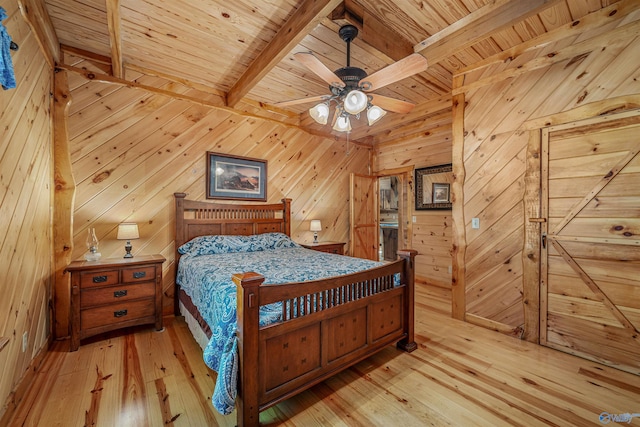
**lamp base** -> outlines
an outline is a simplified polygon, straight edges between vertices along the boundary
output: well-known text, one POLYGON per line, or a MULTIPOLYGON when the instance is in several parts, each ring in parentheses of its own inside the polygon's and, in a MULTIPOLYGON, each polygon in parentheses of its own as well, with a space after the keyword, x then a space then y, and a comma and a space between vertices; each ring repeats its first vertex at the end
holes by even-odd
POLYGON ((97 252, 87 252, 84 256, 85 260, 90 261, 96 261, 100 259, 101 257, 101 253, 97 252))
POLYGON ((128 241, 126 245, 125 246, 126 253, 123 258, 133 258, 133 255, 131 254, 132 246, 129 241, 128 241))
POLYGON ((317 232, 314 232, 314 239, 313 243, 316 244, 318 243, 317 236, 317 232))

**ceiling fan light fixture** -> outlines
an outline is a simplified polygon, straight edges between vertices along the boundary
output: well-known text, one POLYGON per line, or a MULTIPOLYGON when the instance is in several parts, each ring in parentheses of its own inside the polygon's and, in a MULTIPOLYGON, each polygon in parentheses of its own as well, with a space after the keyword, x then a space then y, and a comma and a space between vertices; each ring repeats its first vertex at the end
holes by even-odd
POLYGON ((365 110, 367 106, 368 102, 368 98, 366 94, 360 90, 354 89, 349 92, 345 97, 343 102, 344 110, 350 114, 355 115, 365 110))
POLYGON ((378 106, 372 105, 368 108, 367 113, 367 118, 369 126, 373 125, 374 124, 378 121, 385 115, 386 115, 386 111, 378 106))
POLYGON ((348 116, 342 115, 337 118, 337 119, 332 129, 341 132, 350 132, 352 129, 350 121, 348 116))
POLYGON ((309 113, 312 118, 319 124, 323 125, 327 124, 328 119, 329 115, 329 107, 328 103, 320 103, 309 109, 309 113))

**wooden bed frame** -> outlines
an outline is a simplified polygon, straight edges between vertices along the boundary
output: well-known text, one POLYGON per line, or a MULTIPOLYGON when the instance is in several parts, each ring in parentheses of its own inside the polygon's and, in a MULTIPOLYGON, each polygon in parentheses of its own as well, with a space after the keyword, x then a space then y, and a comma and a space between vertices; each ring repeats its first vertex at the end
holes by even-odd
MULTIPOLYGON (((414 259, 417 254, 415 250, 403 250, 398 252, 400 259, 372 270, 315 281, 274 285, 264 284, 264 277, 254 272, 240 272, 232 277, 237 287, 237 313, 239 361, 237 411, 237 426, 258 426, 259 412, 318 383, 368 357, 390 344, 397 343, 398 348, 411 352, 417 348, 414 338, 414 259), (259 327, 259 306, 279 301, 283 304, 283 322, 265 327, 259 327), (394 286, 393 276, 400 273, 401 286, 394 286), (302 316, 299 307, 306 307, 302 316)), ((195 237, 214 234, 233 234, 248 235, 269 232, 281 232, 290 236, 290 199, 283 199, 281 204, 223 204, 186 200, 186 193, 175 193, 176 211, 176 248, 195 237)), ((176 289, 176 311, 178 303, 179 289, 176 289)), ((176 251, 176 266, 180 256, 176 251)))

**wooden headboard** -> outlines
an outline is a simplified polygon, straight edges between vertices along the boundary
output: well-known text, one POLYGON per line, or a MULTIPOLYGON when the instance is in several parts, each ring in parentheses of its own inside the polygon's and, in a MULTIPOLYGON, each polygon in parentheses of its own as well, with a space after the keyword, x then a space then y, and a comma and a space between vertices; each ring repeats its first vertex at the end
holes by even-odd
POLYGON ((226 204, 187 200, 186 193, 174 193, 176 210, 176 225, 175 240, 176 250, 183 244, 196 237, 206 235, 248 235, 272 232, 282 232, 290 237, 290 218, 291 214, 290 207, 291 199, 282 199, 282 203, 276 204, 226 204))

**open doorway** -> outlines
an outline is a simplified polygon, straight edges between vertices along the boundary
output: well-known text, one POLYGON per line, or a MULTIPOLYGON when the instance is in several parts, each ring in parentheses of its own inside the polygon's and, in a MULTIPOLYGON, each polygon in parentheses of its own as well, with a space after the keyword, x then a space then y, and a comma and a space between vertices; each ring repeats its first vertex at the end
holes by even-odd
POLYGON ((398 247, 398 181, 397 176, 386 176, 379 178, 379 222, 380 228, 379 247, 379 259, 382 261, 391 261, 395 260, 398 247))
POLYGON ((410 247, 410 243, 408 239, 409 232, 408 227, 409 223, 408 218, 408 175, 403 173, 390 175, 379 176, 378 180, 379 194, 379 261, 393 261, 397 259, 397 250, 410 247))

